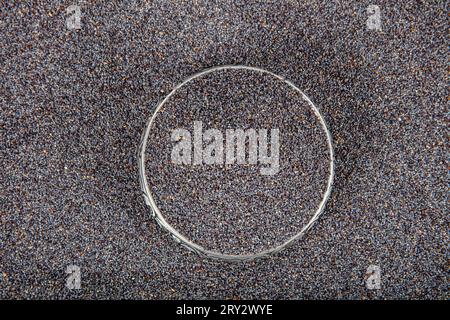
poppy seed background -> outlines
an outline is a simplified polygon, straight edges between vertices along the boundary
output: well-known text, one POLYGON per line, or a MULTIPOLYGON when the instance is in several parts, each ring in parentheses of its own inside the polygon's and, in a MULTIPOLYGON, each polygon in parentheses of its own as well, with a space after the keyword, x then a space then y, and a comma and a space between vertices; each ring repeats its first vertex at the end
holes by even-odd
POLYGON ((340 299, 413 298, 446 299, 448 226, 445 197, 447 190, 446 132, 447 94, 447 10, 443 1, 394 3, 390 1, 376 1, 381 13, 382 31, 368 30, 366 24, 370 1, 331 2, 327 1, 256 1, 183 2, 179 1, 124 2, 126 1, 81 1, 81 30, 69 30, 66 25, 68 1, 9 2, 1 3, 0 34, 0 109, 0 177, 0 294, 2 298, 199 298, 336 298, 340 299), (240 64, 263 68, 291 80, 319 107, 333 136, 336 155, 336 176, 332 195, 320 220, 301 241, 271 258, 235 264, 204 260, 175 243, 151 218, 139 188, 137 156, 141 134, 156 106, 178 82, 210 66, 240 64), (73 264, 81 268, 81 290, 70 290, 65 287, 66 267, 73 264), (372 264, 381 268, 381 290, 368 290, 365 284, 366 270, 372 264))

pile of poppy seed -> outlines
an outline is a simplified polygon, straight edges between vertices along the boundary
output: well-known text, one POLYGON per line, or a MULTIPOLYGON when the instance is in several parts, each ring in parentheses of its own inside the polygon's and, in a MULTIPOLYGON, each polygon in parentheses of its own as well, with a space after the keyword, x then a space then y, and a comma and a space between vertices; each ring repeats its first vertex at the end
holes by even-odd
MULTIPOLYGON (((324 196, 330 174, 330 158, 326 134, 311 106, 298 91, 273 75, 254 70, 240 69, 225 69, 212 72, 190 81, 176 91, 159 109, 153 122, 147 142, 146 155, 146 172, 151 192, 158 208, 168 223, 191 241, 200 245, 207 250, 230 255, 255 254, 282 245, 301 231, 317 211, 324 196), (213 164, 195 163, 193 159, 184 164, 174 163, 171 158, 173 150, 179 142, 172 139, 172 132, 180 128, 189 131, 188 139, 191 146, 185 150, 194 158, 194 140, 199 135, 194 130, 195 121, 202 123, 202 134, 211 128, 223 133, 223 139, 219 140, 223 160, 213 164), (250 162, 251 138, 246 136, 245 145, 245 163, 225 163, 226 148, 231 142, 236 151, 238 142, 227 137, 225 132, 230 129, 247 131, 266 129, 267 147, 258 141, 258 160, 256 164, 250 162), (273 160, 267 164, 261 163, 262 147, 273 160), (279 130, 277 145, 271 143, 273 129, 279 130), (271 166, 272 170, 265 174, 262 168, 271 166)), ((203 141, 201 152, 205 153, 206 147, 216 140, 203 141)))
MULTIPOLYGON (((0 26, 0 178, 0 298, 205 299, 447 299, 448 285, 447 138, 447 10, 445 1, 419 3, 415 1, 375 1, 380 10, 381 30, 370 30, 367 25, 369 2, 361 1, 174 1, 81 1, 81 30, 68 30, 66 8, 74 3, 10 1, 3 2, 0 26), (206 260, 176 243, 154 220, 145 204, 139 182, 138 154, 142 132, 159 102, 183 79, 214 66, 232 64, 258 67, 284 77, 300 88, 318 106, 333 136, 336 164, 333 190, 325 210, 313 228, 291 246, 271 257, 239 263, 206 260), (77 265, 81 272, 81 290, 66 288, 67 266, 77 265), (381 289, 371 291, 366 285, 368 267, 378 265, 381 271, 381 289)), ((281 226, 293 233, 308 215, 294 199, 286 200, 286 195, 307 192, 302 181, 288 181, 266 176, 277 186, 287 186, 280 195, 270 194, 266 184, 257 197, 283 199, 286 206, 269 200, 266 208, 277 208, 286 220, 271 221, 265 208, 261 208, 262 226, 272 227, 273 236, 257 230, 240 230, 260 237, 261 242, 250 239, 245 243, 226 244, 219 225, 216 240, 204 239, 214 231, 216 220, 235 226, 236 220, 219 217, 226 212, 244 221, 244 226, 256 225, 258 213, 239 215, 236 202, 250 198, 251 189, 242 190, 244 195, 225 203, 209 216, 192 215, 208 227, 193 235, 198 225, 179 217, 192 211, 164 211, 173 224, 206 246, 232 252, 257 250, 282 239, 281 226)), ((257 90, 275 90, 273 81, 249 77, 247 84, 257 90)), ((234 177, 248 178, 252 168, 233 167, 234 177)), ((167 173, 167 162, 160 164, 159 179, 166 181, 177 172, 167 173)), ((293 103, 299 99, 274 92, 273 101, 293 103)), ((219 87, 198 81, 194 94, 219 87)), ((283 112, 274 109, 273 121, 287 122, 283 112)), ((203 179, 194 190, 200 194, 209 191, 203 179)), ((246 120, 245 114, 225 113, 237 121, 246 120)), ((238 79, 231 77, 234 85, 220 87, 235 92, 238 79)), ((208 95, 211 105, 224 106, 223 102, 208 95)), ((307 150, 319 152, 319 160, 326 155, 302 141, 307 150)), ((320 176, 309 183, 319 192, 320 176)), ((263 95, 265 106, 274 108, 267 95, 263 95)), ((317 198, 313 194, 304 205, 313 205, 317 198)), ((189 116, 180 109, 176 109, 182 120, 189 116)), ((201 203, 191 194, 190 205, 201 203)), ((180 188, 187 189, 188 181, 182 179, 180 188)), ((176 121, 162 116, 159 123, 176 121)), ((299 169, 309 174, 323 171, 299 169)), ((234 239, 239 228, 229 230, 234 239)), ((246 103, 244 108, 257 108, 255 104, 246 103)), ((305 107, 301 103, 289 113, 305 107)), ((304 153, 293 153, 299 161, 304 153)), ((197 110, 204 110, 203 98, 197 110)), ((281 144, 293 150, 293 144, 281 144)))

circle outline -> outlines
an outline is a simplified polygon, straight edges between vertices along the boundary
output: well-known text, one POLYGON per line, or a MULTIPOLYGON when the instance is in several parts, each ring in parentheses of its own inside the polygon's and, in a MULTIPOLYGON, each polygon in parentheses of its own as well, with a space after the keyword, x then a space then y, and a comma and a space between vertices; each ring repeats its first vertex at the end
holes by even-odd
POLYGON ((157 106, 151 117, 147 121, 145 129, 142 135, 138 155, 139 177, 141 189, 143 193, 146 204, 151 208, 153 217, 162 228, 169 232, 176 242, 204 257, 221 260, 232 261, 243 261, 266 257, 272 254, 280 251, 301 238, 313 225, 318 219, 323 212, 331 193, 334 177, 335 163, 333 143, 331 134, 320 111, 302 91, 290 81, 272 72, 260 68, 243 65, 224 65, 206 69, 187 78, 172 89, 172 90, 157 106), (204 75, 217 71, 226 69, 250 70, 271 75, 286 83, 292 88, 301 94, 303 99, 307 101, 316 116, 319 120, 326 134, 330 158, 329 164, 330 168, 330 174, 328 179, 327 188, 324 193, 318 208, 313 216, 303 228, 296 234, 283 243, 275 247, 264 250, 257 253, 239 255, 227 254, 223 254, 215 251, 209 250, 189 240, 169 224, 162 215, 153 198, 147 180, 145 166, 145 152, 150 130, 158 112, 162 107, 175 92, 189 82, 204 75))

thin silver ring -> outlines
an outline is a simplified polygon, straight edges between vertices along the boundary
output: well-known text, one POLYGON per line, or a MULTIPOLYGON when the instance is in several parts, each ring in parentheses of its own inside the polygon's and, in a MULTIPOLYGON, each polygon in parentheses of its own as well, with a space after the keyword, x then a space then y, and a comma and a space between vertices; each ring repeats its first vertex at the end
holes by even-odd
POLYGON ((167 230, 178 243, 202 256, 215 259, 231 261, 242 261, 265 257, 273 253, 278 252, 303 236, 312 226, 323 212, 327 201, 331 193, 334 176, 334 152, 331 134, 320 112, 307 96, 297 87, 293 83, 286 79, 269 71, 263 69, 241 65, 225 65, 207 69, 188 78, 174 88, 158 105, 152 116, 148 121, 140 142, 140 151, 138 155, 140 184, 146 204, 152 209, 152 215, 159 225, 163 228, 167 230), (271 75, 281 80, 300 93, 305 101, 306 100, 319 120, 326 134, 330 156, 330 174, 328 180, 327 188, 317 210, 314 215, 298 234, 293 236, 281 245, 254 254, 236 255, 222 254, 214 251, 208 250, 186 238, 170 225, 162 215, 153 198, 147 181, 145 169, 145 156, 146 146, 151 127, 159 110, 177 90, 192 80, 215 71, 227 69, 240 69, 251 70, 271 75))

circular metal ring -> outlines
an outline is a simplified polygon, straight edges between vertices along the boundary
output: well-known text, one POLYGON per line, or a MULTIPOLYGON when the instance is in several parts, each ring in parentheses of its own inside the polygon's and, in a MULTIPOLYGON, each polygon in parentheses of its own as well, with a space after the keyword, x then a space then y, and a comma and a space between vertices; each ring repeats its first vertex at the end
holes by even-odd
POLYGON ((201 255, 211 258, 230 261, 244 261, 264 257, 281 250, 300 238, 309 230, 323 212, 327 201, 331 193, 334 176, 334 152, 331 134, 327 127, 323 117, 318 109, 304 93, 290 81, 269 71, 259 68, 242 65, 225 65, 207 69, 188 78, 174 88, 157 106, 152 116, 148 121, 142 137, 138 156, 139 160, 139 171, 140 185, 144 195, 145 202, 152 210, 153 216, 159 225, 170 233, 176 241, 191 250, 201 255), (330 174, 328 178, 327 187, 317 210, 307 224, 302 228, 300 232, 290 238, 282 244, 255 254, 236 255, 226 254, 222 254, 214 251, 208 250, 186 238, 170 225, 165 219, 158 208, 150 191, 146 177, 145 162, 145 155, 147 142, 151 127, 159 110, 177 90, 192 80, 213 72, 227 69, 242 69, 255 71, 271 75, 281 80, 300 93, 303 98, 309 105, 320 122, 322 127, 326 134, 330 157, 329 165, 330 169, 330 174))

